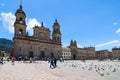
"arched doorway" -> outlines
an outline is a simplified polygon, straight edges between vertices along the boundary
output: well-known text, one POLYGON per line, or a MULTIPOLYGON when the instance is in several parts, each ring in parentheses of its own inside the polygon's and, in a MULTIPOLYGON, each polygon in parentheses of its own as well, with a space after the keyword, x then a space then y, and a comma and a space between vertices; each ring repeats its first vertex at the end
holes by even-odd
POLYGON ((50 56, 50 57, 54 57, 54 53, 52 52, 50 56))
POLYGON ((30 51, 29 54, 29 58, 33 58, 34 56, 33 51, 30 51))
POLYGON ((73 55, 73 59, 76 59, 76 55, 74 53, 73 55))
POLYGON ((41 51, 40 56, 40 58, 43 58, 41 59, 45 58, 45 54, 44 51, 41 51))

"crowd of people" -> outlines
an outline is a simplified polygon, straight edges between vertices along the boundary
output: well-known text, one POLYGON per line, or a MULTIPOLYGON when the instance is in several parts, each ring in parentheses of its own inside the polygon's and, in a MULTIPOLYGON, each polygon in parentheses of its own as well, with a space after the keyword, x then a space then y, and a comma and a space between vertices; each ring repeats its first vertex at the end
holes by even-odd
POLYGON ((14 57, 0 57, 0 64, 5 64, 5 61, 9 61, 7 62, 11 61, 12 63, 12 65, 14 65, 14 61, 17 59, 14 57))
MULTIPOLYGON (((10 60, 12 63, 13 66, 15 64, 13 63, 17 60, 20 61, 23 59, 19 58, 17 59, 14 57, 0 57, 0 64, 4 64, 6 60, 7 61, 9 62, 10 60)), ((51 57, 47 59, 48 61, 49 64, 50 62, 50 68, 53 69, 57 67, 57 59, 55 57, 51 57)), ((34 59, 30 57, 28 61, 27 59, 28 62, 29 60, 29 63, 33 63, 34 61, 34 59)), ((59 62, 63 62, 63 59, 62 58, 58 59, 61 61, 59 62)), ((24 61, 26 61, 27 60, 23 60, 24 61)))

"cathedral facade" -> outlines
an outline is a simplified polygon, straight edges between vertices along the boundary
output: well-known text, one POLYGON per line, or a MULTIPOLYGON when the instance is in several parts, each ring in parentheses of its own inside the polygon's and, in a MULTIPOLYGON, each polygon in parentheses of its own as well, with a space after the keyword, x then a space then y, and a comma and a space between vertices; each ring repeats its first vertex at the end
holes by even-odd
POLYGON ((53 24, 53 28, 52 35, 51 37, 50 30, 43 25, 43 23, 41 23, 41 26, 39 26, 35 25, 33 29, 33 36, 29 36, 26 30, 27 27, 26 22, 26 15, 22 8, 22 5, 20 5, 19 10, 18 8, 15 14, 16 19, 14 23, 14 35, 13 39, 14 47, 13 55, 17 57, 22 56, 31 58, 30 57, 34 58, 33 57, 45 58, 52 57, 60 58, 62 55, 62 51, 61 53, 62 49, 61 36, 60 26, 57 20, 56 19, 54 23, 53 24))

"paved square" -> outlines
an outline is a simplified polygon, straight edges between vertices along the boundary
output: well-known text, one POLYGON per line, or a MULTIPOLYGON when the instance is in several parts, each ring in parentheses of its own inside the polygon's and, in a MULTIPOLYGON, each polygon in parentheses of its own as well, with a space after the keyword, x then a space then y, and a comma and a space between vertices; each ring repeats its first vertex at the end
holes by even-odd
POLYGON ((78 61, 74 61, 70 60, 72 61, 57 62, 57 68, 53 69, 50 69, 49 65, 51 65, 46 61, 37 61, 33 63, 25 62, 27 63, 21 62, 16 61, 14 66, 11 62, 5 62, 5 64, 3 65, 0 64, 0 80, 115 80, 120 80, 120 76, 119 78, 120 72, 120 62, 118 61, 87 61, 83 62, 79 60, 78 61))

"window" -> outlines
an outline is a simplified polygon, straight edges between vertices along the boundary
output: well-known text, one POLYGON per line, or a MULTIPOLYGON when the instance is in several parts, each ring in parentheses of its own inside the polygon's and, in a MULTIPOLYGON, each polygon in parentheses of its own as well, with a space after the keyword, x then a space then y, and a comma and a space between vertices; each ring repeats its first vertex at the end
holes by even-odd
POLYGON ((20 53, 21 51, 21 46, 19 49, 20 53))
POLYGON ((19 29, 18 35, 19 33, 20 35, 23 33, 22 29, 19 29))
POLYGON ((20 17, 20 21, 22 21, 22 17, 20 17))
POLYGON ((23 23, 22 17, 20 17, 20 23, 23 23))

